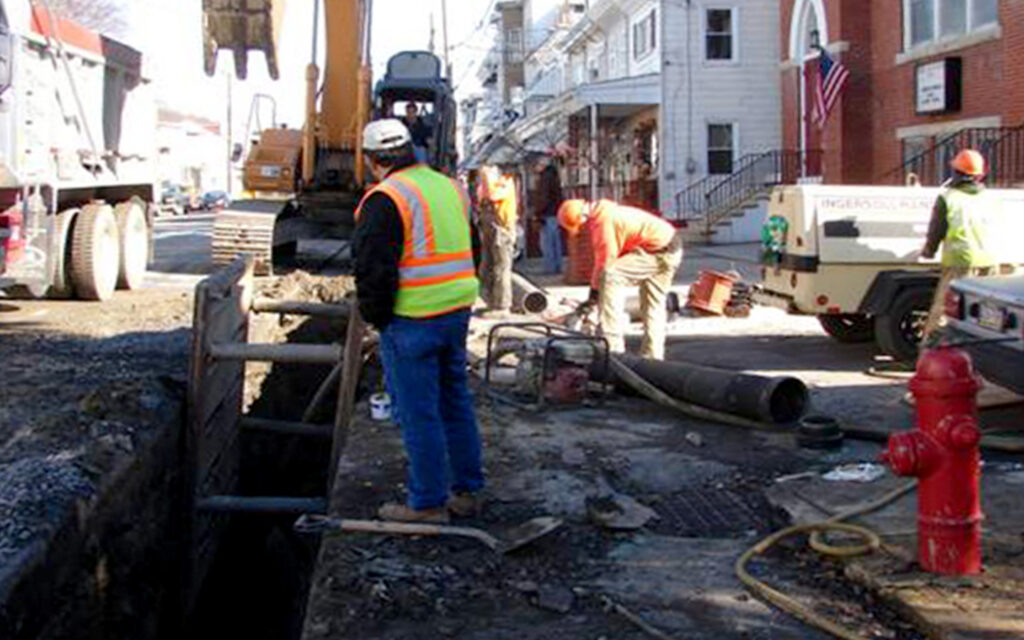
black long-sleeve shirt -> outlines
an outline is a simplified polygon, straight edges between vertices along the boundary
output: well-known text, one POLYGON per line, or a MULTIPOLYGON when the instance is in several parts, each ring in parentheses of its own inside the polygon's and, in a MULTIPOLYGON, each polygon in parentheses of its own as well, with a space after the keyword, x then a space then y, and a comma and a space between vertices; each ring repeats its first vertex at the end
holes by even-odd
MULTIPOLYGON (((401 215, 395 202, 384 193, 378 192, 371 195, 363 204, 353 238, 354 273, 356 281, 356 291, 360 312, 365 320, 380 330, 385 328, 394 317, 394 307, 399 284, 399 266, 404 246, 404 230, 401 215)), ((479 264, 480 246, 475 225, 471 225, 471 239, 475 264, 479 264)), ((389 174, 407 167, 413 163, 404 163, 392 169, 389 174)))

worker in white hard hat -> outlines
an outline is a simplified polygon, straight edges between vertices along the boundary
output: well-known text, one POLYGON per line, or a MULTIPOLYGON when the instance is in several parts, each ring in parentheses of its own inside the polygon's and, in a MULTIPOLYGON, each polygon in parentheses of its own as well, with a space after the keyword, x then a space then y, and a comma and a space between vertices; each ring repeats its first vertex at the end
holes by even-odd
POLYGON ((409 131, 400 120, 388 119, 368 123, 363 132, 362 147, 371 171, 379 181, 364 197, 357 210, 353 247, 358 304, 363 317, 380 331, 380 351, 395 418, 400 427, 408 461, 407 503, 384 504, 377 513, 384 520, 447 523, 450 513, 467 517, 479 510, 479 493, 483 486, 480 438, 468 384, 466 343, 471 307, 477 299, 479 286, 475 273, 478 245, 471 220, 468 195, 458 182, 416 160, 409 131))

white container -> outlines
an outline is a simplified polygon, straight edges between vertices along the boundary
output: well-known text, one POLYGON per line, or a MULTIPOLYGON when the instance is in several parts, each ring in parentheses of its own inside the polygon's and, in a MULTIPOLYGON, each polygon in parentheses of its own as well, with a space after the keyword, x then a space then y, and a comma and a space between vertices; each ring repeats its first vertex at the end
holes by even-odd
POLYGON ((371 419, 378 421, 386 421, 391 419, 391 400, 388 394, 382 392, 371 395, 369 401, 370 405, 371 419))

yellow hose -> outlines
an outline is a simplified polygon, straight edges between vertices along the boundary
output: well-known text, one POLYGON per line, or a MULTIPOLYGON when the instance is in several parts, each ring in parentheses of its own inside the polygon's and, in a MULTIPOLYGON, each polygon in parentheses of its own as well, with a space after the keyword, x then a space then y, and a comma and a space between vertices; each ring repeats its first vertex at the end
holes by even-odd
POLYGON ((913 490, 918 482, 913 480, 870 502, 833 516, 823 522, 790 526, 768 536, 742 554, 735 563, 735 573, 742 583, 760 597, 798 619, 844 640, 869 640, 864 637, 818 614, 809 608, 752 576, 745 568, 748 563, 755 555, 761 555, 784 538, 803 533, 811 533, 809 544, 814 550, 825 555, 840 557, 849 557, 866 554, 880 547, 881 539, 876 533, 862 526, 847 524, 841 521, 880 509, 913 490), (858 536, 864 540, 864 544, 835 546, 825 542, 822 534, 831 531, 841 532, 858 536))

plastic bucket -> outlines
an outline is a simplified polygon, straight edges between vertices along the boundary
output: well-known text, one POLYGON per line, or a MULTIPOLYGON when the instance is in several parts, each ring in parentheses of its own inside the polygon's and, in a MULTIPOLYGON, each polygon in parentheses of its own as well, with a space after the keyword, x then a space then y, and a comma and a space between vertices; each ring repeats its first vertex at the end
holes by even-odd
POLYGON ((687 306, 711 314, 722 315, 731 296, 734 279, 728 275, 713 271, 701 271, 698 280, 690 287, 687 306))
POLYGON ((369 402, 371 415, 371 419, 377 421, 386 421, 391 419, 391 400, 388 394, 383 392, 371 395, 369 402))

